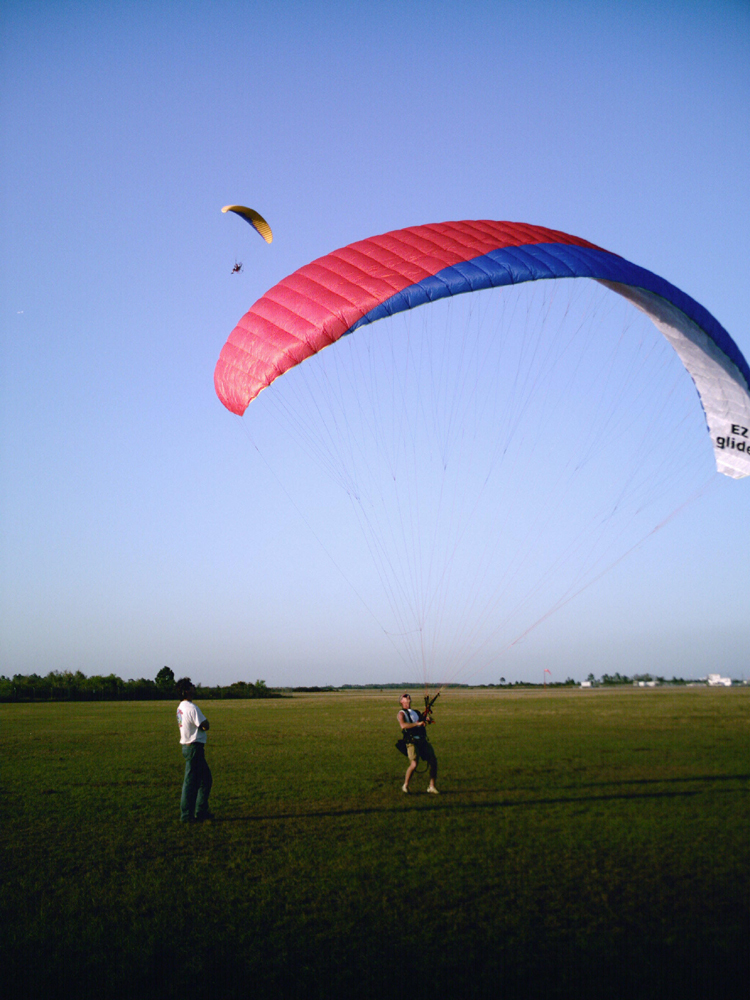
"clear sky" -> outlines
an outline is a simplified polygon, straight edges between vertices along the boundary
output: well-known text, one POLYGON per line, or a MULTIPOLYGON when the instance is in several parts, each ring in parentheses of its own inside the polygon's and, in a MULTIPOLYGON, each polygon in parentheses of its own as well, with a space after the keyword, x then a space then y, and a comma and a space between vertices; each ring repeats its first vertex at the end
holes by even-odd
MULTIPOLYGON (((411 676, 247 441, 241 421, 224 410, 213 392, 213 369, 226 336, 256 298, 293 269, 339 246, 392 228, 453 219, 487 218, 531 222, 579 235, 660 274, 707 307, 750 357, 750 9, 746 2, 503 2, 313 2, 114 3, 5 1, 0 12, 3 266, 0 275, 2 523, 2 674, 66 670, 152 677, 163 664, 206 684, 263 678, 270 684, 395 682, 411 676), (271 247, 219 210, 229 202, 261 210, 275 231, 271 247), (241 276, 229 274, 236 256, 246 265, 241 276)), ((620 670, 698 677, 712 670, 750 676, 750 482, 724 480, 619 566, 473 680, 582 677, 620 670)))

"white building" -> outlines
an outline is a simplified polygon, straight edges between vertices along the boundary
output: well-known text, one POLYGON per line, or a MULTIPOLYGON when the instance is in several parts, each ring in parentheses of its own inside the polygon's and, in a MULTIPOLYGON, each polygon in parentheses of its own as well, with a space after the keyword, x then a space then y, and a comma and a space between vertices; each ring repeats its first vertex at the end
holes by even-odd
POLYGON ((707 680, 708 686, 722 686, 731 687, 732 683, 731 678, 723 677, 719 674, 714 673, 712 674, 708 674, 707 680))

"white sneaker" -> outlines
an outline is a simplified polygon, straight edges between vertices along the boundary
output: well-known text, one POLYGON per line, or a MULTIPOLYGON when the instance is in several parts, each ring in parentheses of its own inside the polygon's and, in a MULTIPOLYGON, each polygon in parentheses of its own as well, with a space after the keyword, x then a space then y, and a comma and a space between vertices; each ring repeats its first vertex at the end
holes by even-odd
POLYGON ((402 787, 402 792, 409 794, 409 789, 407 785, 405 783, 402 787))
POLYGON ((439 792, 437 788, 433 786, 428 786, 427 791, 428 793, 433 794, 439 794, 439 792))

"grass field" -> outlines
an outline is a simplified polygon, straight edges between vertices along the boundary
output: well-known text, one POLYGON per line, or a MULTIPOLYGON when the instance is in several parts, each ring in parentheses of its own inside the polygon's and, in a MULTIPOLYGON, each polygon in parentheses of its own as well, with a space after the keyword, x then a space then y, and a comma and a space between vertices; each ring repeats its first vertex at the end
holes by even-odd
POLYGON ((428 778, 416 775, 409 798, 400 791, 406 761, 395 751, 397 693, 363 692, 296 696, 290 700, 202 703, 211 724, 207 754, 214 776, 213 821, 188 827, 178 823, 182 761, 171 703, 29 704, 0 706, 3 993, 9 997, 259 998, 386 997, 745 997, 750 983, 750 688, 625 689, 446 692, 438 703, 430 736, 440 759, 439 798, 424 794, 428 778))

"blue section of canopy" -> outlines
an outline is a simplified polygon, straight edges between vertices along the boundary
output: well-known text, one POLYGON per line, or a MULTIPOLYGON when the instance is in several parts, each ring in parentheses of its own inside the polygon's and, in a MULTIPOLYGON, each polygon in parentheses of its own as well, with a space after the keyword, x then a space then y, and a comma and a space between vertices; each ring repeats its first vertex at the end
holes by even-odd
POLYGON ((369 312, 346 332, 352 332, 362 326, 396 313, 449 296, 495 287, 545 279, 584 277, 620 283, 648 291, 668 301, 699 326, 734 364, 750 386, 750 367, 730 335, 705 308, 673 285, 651 272, 607 251, 567 244, 531 244, 498 249, 479 257, 447 267, 394 295, 369 312))

